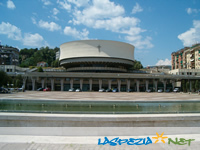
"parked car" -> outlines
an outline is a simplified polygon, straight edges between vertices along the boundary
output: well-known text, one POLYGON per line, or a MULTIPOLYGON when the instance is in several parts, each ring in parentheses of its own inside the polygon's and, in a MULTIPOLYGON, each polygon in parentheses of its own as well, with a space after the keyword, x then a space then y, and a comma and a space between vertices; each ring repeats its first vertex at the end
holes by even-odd
POLYGON ((18 91, 23 91, 23 88, 21 87, 22 88, 18 88, 18 91))
POLYGON ((38 88, 37 91, 43 91, 45 89, 41 87, 42 88, 38 88))
POLYGON ((71 92, 74 92, 75 90, 76 89, 72 88, 67 91, 71 92))
POLYGON ((114 91, 112 92, 116 92, 120 91, 116 88, 112 90, 114 91))
POLYGON ((14 92, 16 90, 13 88, 8 88, 7 90, 10 92, 14 92))
POLYGON ((127 92, 133 92, 133 89, 128 89, 127 92))
POLYGON ((51 89, 50 88, 47 88, 43 89, 43 91, 51 91, 51 89))
POLYGON ((82 90, 78 88, 77 90, 76 88, 76 92, 82 92, 82 90))
POLYGON ((8 89, 1 87, 0 88, 0 93, 8 93, 8 89))
POLYGON ((162 93, 163 91, 164 90, 160 89, 159 88, 158 93, 162 93))
POLYGON ((170 89, 166 89, 165 92, 169 93, 170 91, 170 89))
POLYGON ((200 90, 195 91, 199 94, 200 94, 200 90))
POLYGON ((147 90, 145 91, 150 93, 151 91, 152 93, 151 89, 147 89, 149 90, 147 90))
POLYGON ((179 88, 176 88, 172 91, 175 92, 180 92, 179 88))
POLYGON ((112 89, 107 89, 106 92, 112 92, 112 89))
POLYGON ((105 92, 105 88, 104 90, 103 88, 98 91, 100 92, 105 92))

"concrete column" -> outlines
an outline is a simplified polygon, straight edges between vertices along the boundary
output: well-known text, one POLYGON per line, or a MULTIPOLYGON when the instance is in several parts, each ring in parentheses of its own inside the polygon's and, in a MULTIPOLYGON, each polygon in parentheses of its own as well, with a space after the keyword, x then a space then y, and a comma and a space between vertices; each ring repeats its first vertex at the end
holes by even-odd
POLYGON ((83 83, 83 79, 80 79, 80 88, 82 91, 83 83))
POLYGON ((127 93, 130 88, 130 80, 127 80, 127 93))
POLYGON ((154 80, 155 90, 155 92, 159 91, 157 89, 157 80, 154 80))
POLYGON ((136 82, 137 88, 137 92, 140 92, 139 87, 140 81, 138 79, 136 82))
POLYGON ((136 80, 134 80, 134 91, 137 91, 137 87, 136 80))
POLYGON ((102 89, 102 79, 99 79, 99 90, 102 89))
POLYGON ((92 91, 92 79, 89 79, 89 81, 90 91, 92 91))
POLYGON ((166 80, 163 81, 164 89, 164 93, 166 90, 166 80))
POLYGON ((64 79, 63 78, 59 81, 61 81, 61 91, 64 91, 64 79))
POLYGON ((146 80, 146 92, 149 88, 149 80, 146 80))
POLYGON ((175 81, 172 80, 172 90, 174 90, 175 86, 175 81))
POLYGON ((112 81, 110 78, 108 81, 108 89, 111 89, 111 85, 112 81))
POLYGON ((44 79, 41 79, 42 88, 44 88, 44 79))
POLYGON ((32 81, 32 91, 36 90, 35 89, 35 80, 37 79, 32 77, 31 79, 32 81))
POLYGON ((24 92, 26 85, 27 76, 25 76, 23 78, 23 82, 22 89, 24 92))
POLYGON ((121 80, 119 79, 117 80, 118 84, 118 91, 121 92, 121 80))
POLYGON ((51 78, 51 91, 54 91, 54 78, 51 78))
POLYGON ((73 86, 73 78, 71 78, 70 81, 70 87, 72 90, 73 86))

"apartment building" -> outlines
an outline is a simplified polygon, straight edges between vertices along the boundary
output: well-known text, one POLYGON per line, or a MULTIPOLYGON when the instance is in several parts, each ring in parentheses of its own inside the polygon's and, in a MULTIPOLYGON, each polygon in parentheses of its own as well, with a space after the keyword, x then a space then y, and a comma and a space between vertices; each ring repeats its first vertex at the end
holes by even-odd
POLYGON ((177 69, 200 69, 200 43, 196 44, 191 47, 184 47, 184 48, 177 51, 178 52, 173 52, 171 55, 172 66, 172 70, 177 69))
POLYGON ((18 65, 19 63, 19 50, 17 48, 9 47, 4 47, 0 45, 0 65, 18 65))

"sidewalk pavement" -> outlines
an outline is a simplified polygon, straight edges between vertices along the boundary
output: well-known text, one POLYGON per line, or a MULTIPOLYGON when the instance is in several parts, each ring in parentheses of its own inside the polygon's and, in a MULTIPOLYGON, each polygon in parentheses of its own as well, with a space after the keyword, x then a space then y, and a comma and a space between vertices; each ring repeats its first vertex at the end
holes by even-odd
MULTIPOLYGON (((184 145, 176 145, 172 143, 168 144, 167 140, 164 141, 167 143, 163 143, 160 141, 155 144, 155 140, 152 140, 153 144, 143 145, 127 145, 126 143, 121 145, 113 146, 108 145, 110 144, 102 145, 98 145, 98 139, 101 138, 101 142, 105 141, 104 140, 104 136, 38 136, 16 135, 0 135, 0 149, 3 150, 117 150, 147 150, 145 149, 152 150, 178 150, 176 149, 185 150, 198 150, 200 145, 200 134, 183 134, 181 135, 164 135, 169 137, 174 140, 175 140, 175 138, 181 139, 179 138, 190 139, 195 139, 195 141, 192 141, 189 147, 188 143, 184 145)), ((138 138, 145 138, 148 136, 120 136, 119 138, 121 139, 138 138)), ((108 136, 109 141, 110 140, 117 137, 118 136, 108 136)), ((156 135, 151 135, 150 138, 155 136, 156 135)))

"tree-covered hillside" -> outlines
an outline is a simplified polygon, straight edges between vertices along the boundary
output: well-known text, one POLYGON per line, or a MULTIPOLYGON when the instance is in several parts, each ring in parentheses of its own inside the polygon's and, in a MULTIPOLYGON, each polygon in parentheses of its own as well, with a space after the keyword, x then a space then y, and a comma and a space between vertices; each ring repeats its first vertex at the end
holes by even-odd
POLYGON ((21 67, 23 67, 36 66, 38 62, 39 62, 43 61, 48 63, 49 66, 53 67, 57 67, 58 65, 58 60, 55 60, 57 50, 58 52, 60 48, 56 47, 53 49, 52 49, 48 47, 41 47, 40 49, 36 48, 35 49, 31 48, 29 49, 25 48, 20 50, 19 57, 19 62, 21 67))

